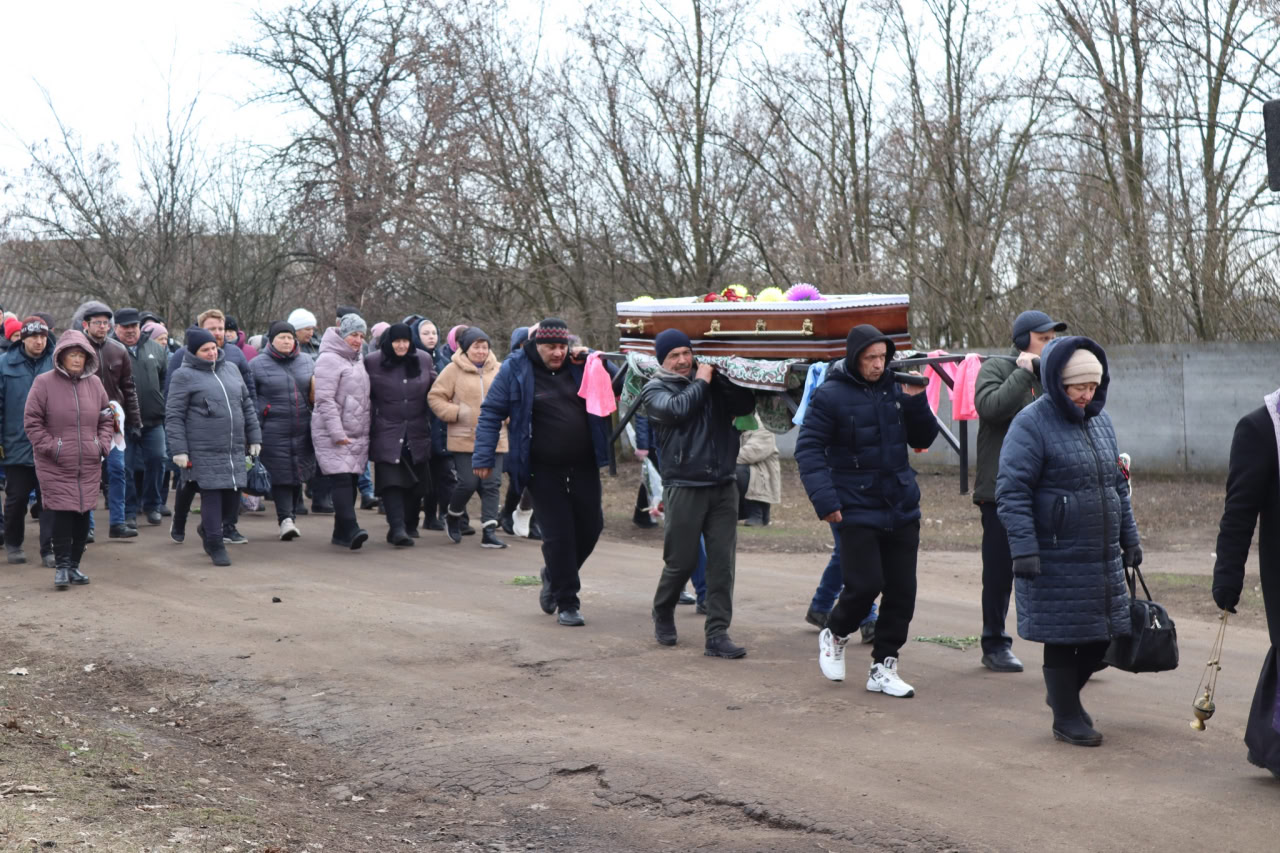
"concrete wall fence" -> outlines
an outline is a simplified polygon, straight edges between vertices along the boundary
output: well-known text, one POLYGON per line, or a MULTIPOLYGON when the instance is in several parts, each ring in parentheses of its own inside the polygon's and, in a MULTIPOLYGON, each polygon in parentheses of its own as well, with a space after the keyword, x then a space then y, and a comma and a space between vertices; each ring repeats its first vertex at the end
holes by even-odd
MULTIPOLYGON (((1166 474, 1225 474, 1231 442, 1236 422, 1245 414, 1263 404, 1263 396, 1280 387, 1280 342, 1250 343, 1147 345, 1111 346, 1107 350, 1112 379, 1106 407, 1115 425, 1121 451, 1131 453, 1134 470, 1166 474)), ((940 438, 927 454, 916 457, 916 464, 958 466, 960 457, 940 438)), ((950 419, 950 404, 944 391, 938 413, 958 437, 958 424, 950 419)), ((977 420, 968 424, 971 471, 976 454, 977 420)), ((778 439, 783 455, 791 456, 796 430, 778 439)))

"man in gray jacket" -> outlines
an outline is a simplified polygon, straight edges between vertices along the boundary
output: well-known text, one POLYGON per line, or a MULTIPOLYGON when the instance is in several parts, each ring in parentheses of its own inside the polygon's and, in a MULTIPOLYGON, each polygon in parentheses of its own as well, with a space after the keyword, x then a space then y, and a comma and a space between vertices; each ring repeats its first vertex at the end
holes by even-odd
POLYGON ((696 363, 689 337, 676 329, 668 329, 655 336, 655 347, 660 366, 658 373, 645 386, 640 397, 658 444, 665 508, 664 569, 655 595, 652 614, 658 643, 676 645, 675 607, 698 562, 700 539, 707 549, 705 655, 733 659, 745 656, 746 649, 733 643, 727 632, 731 622, 739 493, 736 478, 736 463, 741 441, 733 420, 755 412, 754 393, 716 374, 712 365, 696 363))
POLYGON ((1039 356, 1046 344, 1068 328, 1066 323, 1053 320, 1043 311, 1025 311, 1015 319, 1012 330, 1013 358, 989 358, 982 365, 975 385, 975 406, 980 419, 977 440, 977 470, 973 499, 980 509, 983 529, 982 550, 983 565, 982 582, 982 664, 994 672, 1023 672, 1023 664, 1011 651, 1012 640, 1005 627, 1013 581, 1012 560, 1006 531, 996 513, 996 483, 1004 438, 1015 415, 1045 393, 1039 375, 1039 356))
POLYGON ((126 481, 125 509, 126 523, 136 527, 136 517, 141 506, 149 524, 158 525, 164 520, 159 507, 163 504, 161 484, 167 458, 164 427, 165 409, 165 384, 168 354, 165 348, 150 339, 143 339, 141 331, 141 314, 137 308, 125 307, 116 311, 114 338, 124 345, 132 362, 133 378, 140 411, 141 426, 129 429, 126 441, 125 461, 126 481))

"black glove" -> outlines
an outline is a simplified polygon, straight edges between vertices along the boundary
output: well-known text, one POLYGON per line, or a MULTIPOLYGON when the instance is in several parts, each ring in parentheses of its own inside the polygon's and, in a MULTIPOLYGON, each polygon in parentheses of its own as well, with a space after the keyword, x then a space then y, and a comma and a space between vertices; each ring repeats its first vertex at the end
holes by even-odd
POLYGON ((1032 555, 1030 556, 1018 557, 1013 559, 1013 573, 1015 577, 1033 579, 1040 575, 1040 560, 1038 555, 1032 555))
POLYGON ((1123 561, 1125 566, 1137 568, 1141 565, 1143 558, 1143 553, 1140 545, 1135 545, 1131 547, 1123 549, 1123 561))
POLYGON ((1240 590, 1232 588, 1219 586, 1212 589, 1212 595, 1213 599, 1219 608, 1233 614, 1237 613, 1235 606, 1239 603, 1240 597, 1240 590))

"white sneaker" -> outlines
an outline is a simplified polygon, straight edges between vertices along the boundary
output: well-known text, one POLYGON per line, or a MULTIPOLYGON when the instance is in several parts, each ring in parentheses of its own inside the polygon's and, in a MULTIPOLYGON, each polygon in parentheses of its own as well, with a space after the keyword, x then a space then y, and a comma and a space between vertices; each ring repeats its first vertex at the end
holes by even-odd
POLYGON ((288 541, 301 537, 300 532, 292 518, 285 518, 279 525, 280 529, 279 538, 283 541, 288 541))
POLYGON ((834 636, 830 629, 824 627, 819 636, 819 661, 822 673, 827 679, 839 682, 844 680, 846 672, 844 653, 849 637, 838 638, 834 636))
POLYGON ((512 513, 513 521, 513 529, 516 536, 522 538, 527 538, 529 534, 533 510, 522 510, 518 508, 512 513))
POLYGON ((902 698, 909 698, 914 696, 914 688, 902 680, 897 673, 897 657, 886 657, 882 664, 873 664, 869 672, 866 689, 872 692, 881 692, 891 696, 902 698))

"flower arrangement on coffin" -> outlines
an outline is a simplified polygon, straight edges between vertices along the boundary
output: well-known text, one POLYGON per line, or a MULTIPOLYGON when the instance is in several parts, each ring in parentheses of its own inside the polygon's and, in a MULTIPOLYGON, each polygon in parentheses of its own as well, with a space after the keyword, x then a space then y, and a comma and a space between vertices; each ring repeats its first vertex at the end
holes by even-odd
POLYGON ((780 302, 785 301, 785 296, 782 290, 777 287, 767 287, 760 291, 756 296, 756 301, 761 302, 780 302))
POLYGON ((806 283, 798 283, 789 288, 784 295, 785 299, 792 302, 805 301, 823 301, 824 298, 816 286, 806 283))

